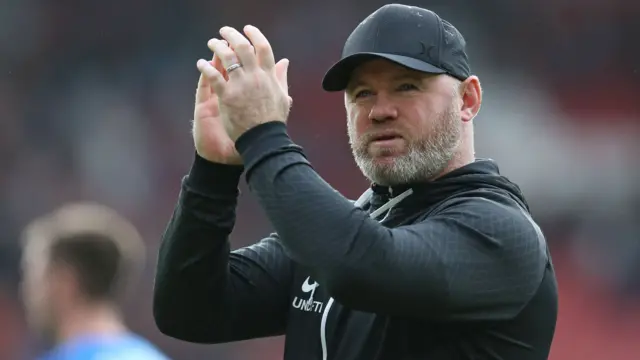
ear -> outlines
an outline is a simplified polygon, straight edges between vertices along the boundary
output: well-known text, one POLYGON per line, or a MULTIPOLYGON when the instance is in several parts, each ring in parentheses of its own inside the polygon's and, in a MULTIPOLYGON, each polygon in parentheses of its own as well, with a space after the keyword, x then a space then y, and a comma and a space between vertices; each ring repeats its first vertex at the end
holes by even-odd
POLYGON ((461 112, 461 117, 464 122, 470 122, 476 116, 480 109, 482 101, 482 91, 478 76, 470 76, 461 84, 460 89, 462 99, 461 112))

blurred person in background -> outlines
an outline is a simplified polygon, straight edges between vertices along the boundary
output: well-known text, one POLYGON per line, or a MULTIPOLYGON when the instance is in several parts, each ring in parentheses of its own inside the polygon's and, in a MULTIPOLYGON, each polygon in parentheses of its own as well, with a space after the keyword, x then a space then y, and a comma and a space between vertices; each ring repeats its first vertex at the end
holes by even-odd
POLYGON ((167 358, 150 343, 130 331, 122 318, 117 302, 127 287, 135 281, 144 263, 144 245, 137 230, 131 223, 109 208, 94 203, 72 203, 64 206, 47 215, 33 221, 24 231, 23 268, 23 294, 29 323, 53 348, 41 360, 128 359, 135 360, 163 360, 167 358))
POLYGON ((474 159, 473 120, 481 106, 482 93, 478 78, 470 73, 464 39, 454 26, 427 9, 394 4, 381 7, 356 27, 344 45, 343 58, 326 73, 322 87, 327 91, 345 91, 348 133, 356 162, 373 186, 354 203, 334 190, 313 170, 302 149, 291 141, 285 127, 292 99, 288 95, 286 58, 276 63, 269 42, 255 26, 244 27, 247 38, 230 26, 219 30, 225 41, 213 39, 208 44, 215 54, 214 61, 198 61, 201 76, 196 97, 194 137, 197 154, 163 238, 157 268, 153 313, 159 330, 175 338, 198 343, 219 343, 286 334, 284 359, 497 359, 542 360, 548 357, 557 318, 557 284, 545 238, 529 212, 527 202, 517 186, 501 175, 494 161, 474 159), (254 245, 230 252, 228 237, 234 227, 239 178, 243 174, 277 232, 254 245))

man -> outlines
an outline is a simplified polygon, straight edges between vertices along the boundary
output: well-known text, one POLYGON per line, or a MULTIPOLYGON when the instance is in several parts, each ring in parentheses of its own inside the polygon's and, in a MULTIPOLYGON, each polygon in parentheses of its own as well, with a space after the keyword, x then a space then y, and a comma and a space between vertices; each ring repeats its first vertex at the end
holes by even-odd
POLYGON ((472 120, 480 109, 482 95, 478 78, 470 74, 464 40, 454 27, 429 10, 401 5, 387 5, 374 12, 354 30, 344 46, 343 58, 328 71, 322 84, 326 91, 345 91, 348 133, 357 165, 374 184, 354 205, 323 181, 287 134, 286 125, 290 103, 286 79, 287 59, 276 63, 268 40, 253 26, 244 27, 245 36, 226 26, 220 32, 225 41, 214 39, 208 43, 215 55, 213 62, 198 61, 201 76, 196 98, 194 135, 197 154, 164 237, 158 260, 153 312, 159 330, 172 337, 198 343, 219 343, 286 334, 284 359, 368 359, 493 359, 546 360, 554 332, 557 312, 557 286, 545 239, 531 216, 519 188, 500 175, 493 161, 474 159, 472 120), (228 237, 234 226, 238 181, 243 174, 277 232, 255 244, 229 253, 228 237))
POLYGON ((127 282, 133 280, 142 267, 144 252, 143 242, 134 226, 109 208, 92 203, 78 203, 63 206, 52 213, 34 221, 27 227, 24 234, 23 269, 24 274, 23 288, 28 318, 34 329, 41 333, 46 341, 56 345, 42 360, 53 360, 117 359, 160 360, 168 359, 148 342, 129 331, 125 325, 116 302, 127 282))

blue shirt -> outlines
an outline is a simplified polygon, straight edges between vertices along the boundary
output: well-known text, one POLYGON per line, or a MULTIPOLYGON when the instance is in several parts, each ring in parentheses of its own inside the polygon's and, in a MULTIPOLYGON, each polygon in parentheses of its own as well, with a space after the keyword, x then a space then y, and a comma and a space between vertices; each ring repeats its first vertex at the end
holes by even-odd
POLYGON ((129 333, 121 335, 105 337, 106 336, 82 336, 68 341, 58 346, 39 360, 168 360, 170 359, 160 352, 156 347, 146 340, 134 334, 129 333))

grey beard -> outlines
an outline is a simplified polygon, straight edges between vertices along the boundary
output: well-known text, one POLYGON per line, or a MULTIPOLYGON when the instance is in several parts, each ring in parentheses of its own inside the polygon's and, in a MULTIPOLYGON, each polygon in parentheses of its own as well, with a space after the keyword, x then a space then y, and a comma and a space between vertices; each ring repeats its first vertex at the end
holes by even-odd
POLYGON ((365 176, 374 183, 385 186, 393 186, 417 182, 422 182, 434 178, 443 172, 453 158, 461 140, 461 133, 460 120, 451 112, 446 112, 440 118, 440 124, 436 128, 431 136, 409 143, 407 153, 394 159, 391 164, 382 164, 374 162, 368 152, 367 144, 356 146, 353 142, 353 136, 351 128, 349 132, 353 154, 357 165, 365 176))

